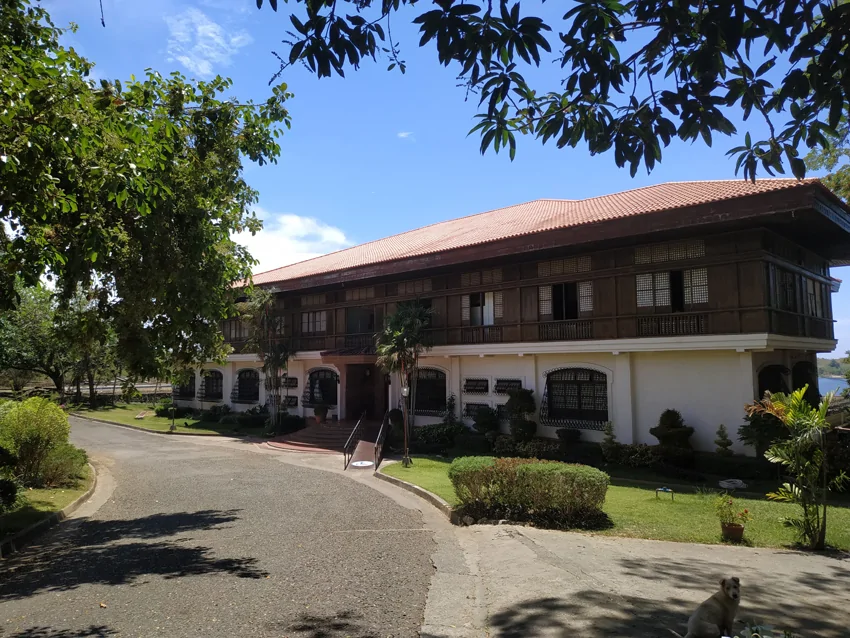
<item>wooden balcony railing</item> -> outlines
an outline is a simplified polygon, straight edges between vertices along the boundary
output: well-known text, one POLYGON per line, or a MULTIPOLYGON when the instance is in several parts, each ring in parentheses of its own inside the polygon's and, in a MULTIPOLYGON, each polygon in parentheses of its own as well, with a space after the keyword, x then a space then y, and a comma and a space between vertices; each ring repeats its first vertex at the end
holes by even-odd
POLYGON ((503 340, 502 326, 476 326, 474 327, 463 327, 461 334, 461 343, 466 344, 491 343, 501 343, 503 340))
POLYGON ((359 349, 362 350, 375 346, 375 335, 372 333, 360 333, 358 334, 346 334, 343 341, 345 348, 359 349))
POLYGON ((538 332, 539 340, 544 341, 559 341, 587 339, 593 339, 593 320, 573 320, 571 321, 557 321, 541 323, 538 326, 538 332))
POLYGON ((669 336, 680 336, 705 334, 707 330, 707 314, 673 314, 669 315, 659 315, 638 317, 638 337, 669 336))

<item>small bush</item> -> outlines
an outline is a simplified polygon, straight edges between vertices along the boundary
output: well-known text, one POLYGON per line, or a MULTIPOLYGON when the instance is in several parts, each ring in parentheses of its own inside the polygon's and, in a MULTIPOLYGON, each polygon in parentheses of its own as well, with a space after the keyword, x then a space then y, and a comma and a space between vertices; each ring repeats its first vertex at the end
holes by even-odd
POLYGON ((724 424, 720 424, 716 433, 715 443, 717 447, 715 452, 719 455, 724 456, 731 456, 735 453, 731 450, 732 442, 728 435, 728 432, 724 424))
POLYGON ((211 410, 204 410, 199 414, 198 418, 201 422, 208 423, 217 423, 221 420, 222 415, 216 413, 211 410))
POLYGON ((552 527, 592 527, 605 517, 601 512, 610 478, 605 473, 590 467, 553 462, 511 458, 497 459, 490 457, 461 457, 453 462, 449 470, 449 475, 463 510, 490 518, 508 518, 512 520, 525 520, 552 527))
POLYGON ((523 418, 513 418, 510 423, 510 428, 511 434, 516 442, 527 442, 533 439, 537 432, 537 423, 533 421, 523 418))
POLYGON ((4 478, 0 478, 0 513, 10 510, 17 504, 18 492, 18 486, 16 482, 10 479, 4 478))
POLYGON ((40 483, 48 487, 70 486, 75 484, 82 474, 83 469, 89 460, 85 451, 68 443, 62 443, 51 450, 42 465, 40 483))
POLYGON ((278 422, 276 428, 271 428, 271 424, 269 423, 266 433, 268 434, 283 435, 295 432, 306 427, 306 419, 303 417, 285 412, 281 412, 278 417, 278 422))
POLYGON ((516 419, 525 419, 527 415, 535 412, 536 406, 533 396, 533 390, 524 388, 509 390, 509 398, 505 406, 508 415, 511 420, 516 419))
POLYGON ((17 461, 15 455, 10 452, 7 448, 0 444, 0 473, 1 473, 8 468, 14 467, 17 461))
POLYGON ((517 444, 512 437, 505 435, 501 435, 496 437, 492 444, 493 454, 498 457, 508 457, 515 456, 517 451, 517 444))
POLYGON ((694 456, 694 470, 702 473, 709 474, 725 479, 731 478, 746 479, 770 479, 773 467, 763 459, 740 455, 730 456, 704 452, 697 452, 694 456))
POLYGON ((448 424, 444 423, 421 426, 412 428, 410 445, 411 451, 418 453, 444 453, 454 446, 456 438, 469 432, 468 428, 459 423, 448 424))
POLYGON ((662 457, 658 448, 644 444, 621 444, 617 464, 627 467, 635 468, 648 467, 655 467, 662 461, 662 457))
POLYGON ((603 428, 604 436, 601 446, 603 456, 606 462, 615 464, 619 463, 622 452, 623 445, 617 441, 612 422, 607 422, 603 428))
POLYGON ((247 412, 238 416, 237 423, 240 427, 255 429, 265 427, 268 416, 267 414, 251 414, 247 412))
POLYGON ((485 435, 478 434, 471 431, 467 431, 458 435, 455 439, 454 446, 446 451, 449 456, 461 456, 488 455, 491 451, 491 444, 485 435))
POLYGON ((30 398, 16 405, 6 413, 0 425, 0 442, 15 458, 14 474, 25 486, 39 486, 42 466, 51 450, 63 443, 67 442, 70 429, 67 416, 57 405, 48 399, 40 398, 30 398))
POLYGON ((774 442, 786 440, 791 435, 788 429, 776 416, 757 412, 745 417, 745 423, 738 428, 738 437, 741 442, 754 448, 758 457, 763 457, 766 451, 774 442))
POLYGON ((219 422, 222 425, 239 425, 239 420, 241 415, 237 414, 229 414, 222 417, 219 422))
POLYGON ((500 425, 497 411, 489 406, 481 406, 476 412, 473 426, 478 433, 485 434, 491 431, 499 431, 500 425))
POLYGON ((326 420, 329 409, 327 405, 322 404, 318 404, 314 406, 313 411, 314 415, 319 422, 323 422, 326 420))
POLYGON ((555 460, 559 460, 560 454, 560 444, 551 440, 536 438, 529 441, 515 443, 516 456, 524 458, 529 458, 555 460))
POLYGON ((559 428, 556 432, 557 437, 558 436, 559 440, 566 444, 569 444, 578 442, 581 436, 582 431, 577 429, 571 428, 559 428))

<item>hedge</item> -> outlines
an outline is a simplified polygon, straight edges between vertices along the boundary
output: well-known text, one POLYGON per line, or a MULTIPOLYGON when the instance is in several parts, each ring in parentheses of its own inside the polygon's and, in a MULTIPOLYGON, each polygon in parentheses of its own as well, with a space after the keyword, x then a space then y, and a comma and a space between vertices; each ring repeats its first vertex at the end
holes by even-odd
POLYGON ((460 457, 451 464, 448 474, 463 510, 475 517, 526 520, 553 527, 597 527, 605 524, 606 518, 601 510, 610 480, 607 474, 592 467, 531 459, 482 457, 460 457))

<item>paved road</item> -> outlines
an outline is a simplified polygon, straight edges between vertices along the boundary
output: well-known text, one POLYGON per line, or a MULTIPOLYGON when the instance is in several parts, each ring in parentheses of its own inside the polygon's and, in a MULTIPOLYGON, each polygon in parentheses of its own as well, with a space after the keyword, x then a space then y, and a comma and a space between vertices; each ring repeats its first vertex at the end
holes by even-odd
POLYGON ((435 544, 418 511, 406 509, 374 490, 339 475, 278 462, 275 457, 239 449, 153 435, 72 419, 72 439, 107 470, 104 490, 114 481, 114 493, 93 515, 66 522, 24 552, 0 565, 0 637, 67 638, 90 636, 198 637, 285 636, 310 638, 416 636, 422 623, 426 594, 433 570, 429 559, 435 544))

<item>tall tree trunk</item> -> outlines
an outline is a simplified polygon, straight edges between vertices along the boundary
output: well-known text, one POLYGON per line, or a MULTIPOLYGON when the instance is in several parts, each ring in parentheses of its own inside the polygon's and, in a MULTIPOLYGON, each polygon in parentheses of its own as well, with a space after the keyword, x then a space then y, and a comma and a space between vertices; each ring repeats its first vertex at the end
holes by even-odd
POLYGON ((54 384, 59 396, 59 402, 64 404, 65 398, 65 393, 64 374, 59 372, 55 372, 48 375, 51 380, 54 384))
POLYGON ((94 409, 96 407, 97 399, 97 393, 96 389, 95 376, 93 371, 89 370, 87 373, 87 378, 89 389, 89 399, 90 407, 94 409))

